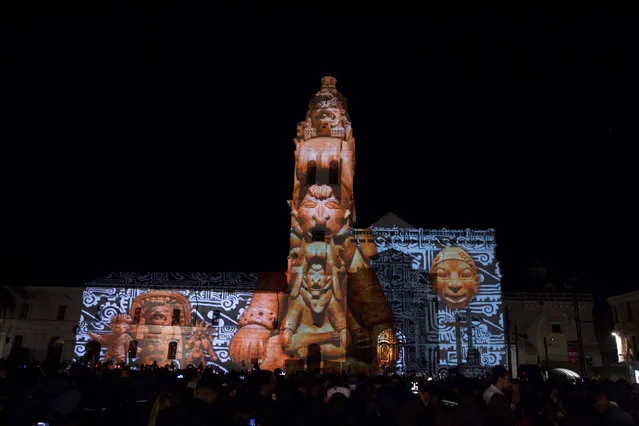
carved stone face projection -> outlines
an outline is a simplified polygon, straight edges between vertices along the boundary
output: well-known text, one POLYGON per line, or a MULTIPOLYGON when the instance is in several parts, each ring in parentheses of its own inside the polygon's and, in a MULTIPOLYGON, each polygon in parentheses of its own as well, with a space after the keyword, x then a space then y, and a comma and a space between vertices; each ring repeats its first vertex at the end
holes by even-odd
POLYGON ((329 93, 327 93, 316 97, 313 101, 310 113, 312 126, 315 128, 320 136, 331 136, 331 130, 340 124, 344 116, 344 112, 340 105, 337 97, 329 93))
POLYGON ((333 189, 328 185, 312 185, 308 190, 297 211, 297 218, 299 226, 303 233, 303 238, 308 242, 312 241, 312 232, 324 232, 326 239, 331 238, 346 233, 350 211, 346 209, 342 209, 339 202, 335 197, 333 193, 333 189))
POLYGON ((458 247, 446 247, 440 251, 433 261, 431 268, 431 277, 433 290, 437 293, 442 302, 452 309, 460 309, 466 307, 472 297, 479 291, 479 276, 474 261, 466 251, 458 247))
POLYGON ((149 324, 154 325, 171 325, 172 321, 172 308, 168 305, 164 305, 160 306, 153 306, 148 314, 149 320, 149 324))
POLYGON ((322 80, 322 88, 311 100, 309 106, 309 112, 307 116, 308 125, 312 127, 314 133, 318 136, 344 136, 347 127, 349 127, 348 119, 346 115, 346 101, 337 91, 335 85, 337 80, 333 77, 324 77, 322 80))
POLYGON ((303 278, 303 285, 301 290, 301 294, 306 303, 314 312, 318 314, 323 312, 328 302, 332 295, 330 291, 332 283, 330 275, 327 273, 325 264, 322 259, 315 258, 308 264, 308 268, 303 278))
POLYGON ((336 299, 341 299, 341 293, 337 276, 335 273, 339 268, 339 260, 333 256, 336 255, 334 246, 325 243, 317 242, 303 246, 301 279, 299 284, 294 284, 291 294, 295 295, 299 292, 306 305, 316 314, 323 313, 337 289, 336 299))
POLYGON ((277 293, 267 293, 262 295, 262 297, 250 306, 240 320, 239 325, 242 326, 253 324, 263 326, 272 329, 274 322, 278 319, 277 304, 277 293))
POLYGON ((185 297, 179 294, 165 291, 153 291, 139 295, 133 302, 131 309, 131 314, 135 313, 137 308, 140 308, 140 315, 147 325, 169 326, 173 325, 173 310, 179 310, 181 314, 177 325, 185 325, 188 321, 186 317, 190 310, 190 306, 185 297))
POLYGON ((306 275, 304 278, 305 283, 307 288, 310 292, 313 298, 318 298, 321 292, 328 286, 329 282, 329 278, 326 273, 322 264, 318 263, 310 264, 306 275))

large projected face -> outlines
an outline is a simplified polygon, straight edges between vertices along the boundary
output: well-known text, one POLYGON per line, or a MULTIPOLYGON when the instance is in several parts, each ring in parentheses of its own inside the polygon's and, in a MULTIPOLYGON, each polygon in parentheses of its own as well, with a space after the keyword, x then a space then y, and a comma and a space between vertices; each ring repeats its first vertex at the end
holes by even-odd
POLYGON ((431 268, 431 278, 433 289, 439 297, 442 302, 452 309, 460 309, 466 307, 474 295, 477 294, 479 286, 479 278, 475 264, 472 258, 466 251, 459 247, 446 247, 440 251, 434 259, 431 268))
POLYGON ((320 136, 331 136, 332 130, 346 123, 345 99, 335 90, 336 79, 332 77, 324 77, 322 80, 322 89, 310 100, 308 116, 312 126, 320 136))
POLYGON ((121 289, 95 287, 84 289, 83 306, 75 351, 76 358, 87 358, 92 350, 96 360, 133 364, 176 364, 181 367, 213 364, 225 369, 231 364, 228 348, 231 339, 237 330, 238 321, 252 297, 252 293, 241 292, 233 293, 204 290, 171 290, 121 289))
POLYGON ((312 241, 312 231, 320 231, 324 233, 326 238, 330 238, 340 235, 345 235, 348 230, 348 219, 350 215, 350 211, 341 208, 339 201, 334 196, 332 187, 328 185, 312 185, 305 196, 296 212, 293 213, 297 220, 304 237, 307 242, 312 241))
MULTIPOLYGON (((322 314, 333 296, 334 284, 336 289, 340 284, 336 276, 334 281, 331 272, 337 259, 332 259, 331 251, 332 247, 325 243, 313 243, 303 248, 305 266, 302 266, 303 272, 301 276, 301 282, 299 292, 307 306, 310 307, 315 314, 322 314)), ((294 294, 298 292, 294 289, 294 294)))
POLYGON ((336 127, 341 123, 342 119, 345 115, 344 111, 340 106, 338 98, 329 93, 318 96, 312 101, 310 113, 311 122, 314 128, 318 129, 318 135, 330 135, 332 128, 336 127))
POLYGON ((505 360, 504 328, 499 265, 495 256, 495 238, 493 230, 441 230, 386 228, 374 228, 372 232, 376 246, 377 254, 371 262, 382 284, 387 299, 394 312, 396 334, 401 342, 398 358, 402 369, 408 371, 423 371, 432 375, 455 366, 474 365, 491 366, 503 364, 505 360))

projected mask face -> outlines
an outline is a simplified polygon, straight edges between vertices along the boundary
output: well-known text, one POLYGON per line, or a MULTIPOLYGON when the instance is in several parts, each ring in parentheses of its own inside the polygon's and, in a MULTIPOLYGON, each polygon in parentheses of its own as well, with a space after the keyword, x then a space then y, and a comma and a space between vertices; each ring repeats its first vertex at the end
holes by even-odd
POLYGON ((433 282, 433 289, 444 303, 452 309, 460 309, 466 307, 474 295, 477 294, 479 285, 479 278, 476 267, 473 260, 463 249, 456 247, 446 247, 434 258, 431 270, 431 274, 433 282))
POLYGON ((310 114, 313 127, 318 130, 318 134, 330 134, 331 129, 339 125, 344 114, 339 102, 338 98, 329 93, 316 97, 311 105, 310 114))
POLYGON ((304 280, 306 287, 310 292, 313 298, 319 298, 320 294, 326 289, 327 289, 330 283, 330 279, 327 275, 324 269, 323 265, 316 263, 310 265, 304 278, 304 280))
POLYGON ((172 319, 172 311, 171 306, 165 305, 163 306, 154 306, 151 310, 148 316, 149 320, 149 324, 156 325, 171 325, 172 319))
POLYGON ((350 212, 341 208, 339 201, 335 198, 332 188, 328 185, 312 185, 308 190, 297 211, 297 219, 306 240, 311 242, 312 231, 319 231, 324 232, 327 238, 331 238, 339 234, 347 223, 350 212))

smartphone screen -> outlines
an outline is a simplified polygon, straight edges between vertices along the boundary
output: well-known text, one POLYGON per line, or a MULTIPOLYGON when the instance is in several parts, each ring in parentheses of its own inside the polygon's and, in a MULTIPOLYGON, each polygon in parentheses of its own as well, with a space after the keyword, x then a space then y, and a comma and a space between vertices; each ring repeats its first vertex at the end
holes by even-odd
POLYGON ((256 426, 256 422, 254 418, 250 419, 249 420, 248 426, 256 426))

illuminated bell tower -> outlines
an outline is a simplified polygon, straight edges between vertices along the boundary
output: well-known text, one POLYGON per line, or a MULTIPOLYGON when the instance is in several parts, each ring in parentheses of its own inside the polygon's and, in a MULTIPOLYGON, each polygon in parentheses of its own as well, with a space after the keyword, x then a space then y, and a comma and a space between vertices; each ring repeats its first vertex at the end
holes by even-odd
POLYGON ((298 125, 296 137, 294 185, 292 198, 289 202, 292 219, 289 264, 289 274, 292 259, 298 251, 302 242, 310 243, 314 241, 330 242, 342 246, 349 234, 350 228, 355 218, 354 214, 353 185, 355 162, 355 143, 350 122, 346 112, 346 99, 336 90, 336 78, 327 76, 322 79, 322 87, 310 101, 306 119, 298 125))
MULTIPOLYGON (((294 187, 289 205, 291 209, 291 229, 287 276, 289 281, 289 314, 291 301, 304 294, 305 285, 315 296, 308 297, 307 305, 314 306, 316 296, 321 299, 321 291, 312 291, 313 270, 307 266, 314 253, 322 252, 325 245, 325 257, 330 264, 325 272, 331 274, 335 298, 332 302, 339 305, 345 319, 347 330, 341 330, 341 318, 331 319, 332 324, 341 335, 332 342, 342 351, 342 356, 336 357, 337 352, 331 344, 322 344, 322 359, 352 362, 356 358, 358 368, 363 363, 375 368, 379 365, 392 363, 395 356, 391 353, 384 356, 384 362, 377 354, 382 335, 392 334, 392 315, 375 274, 350 232, 355 219, 355 207, 353 193, 355 165, 355 145, 346 100, 336 89, 336 79, 331 76, 322 77, 320 90, 311 98, 305 120, 298 125, 296 137, 294 187)), ((283 329, 299 327, 305 321, 290 321, 288 313, 282 324, 283 329)))
POLYGON ((290 244, 288 259, 286 295, 262 290, 267 286, 260 282, 249 306, 240 319, 237 332, 231 341, 229 351, 233 361, 240 364, 259 364, 261 369, 287 368, 304 362, 309 370, 334 363, 338 367, 374 368, 394 362, 394 355, 387 348, 385 336, 392 332, 393 319, 377 278, 350 232, 354 219, 353 185, 355 161, 355 143, 350 122, 346 112, 346 99, 337 91, 335 77, 322 77, 321 89, 311 98, 305 120, 298 125, 295 139, 295 167, 292 199, 288 201, 291 215, 290 244))

